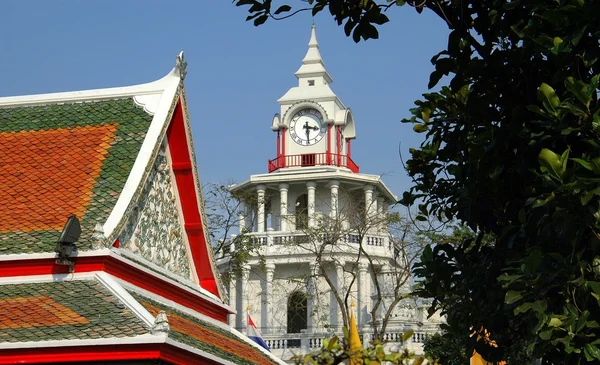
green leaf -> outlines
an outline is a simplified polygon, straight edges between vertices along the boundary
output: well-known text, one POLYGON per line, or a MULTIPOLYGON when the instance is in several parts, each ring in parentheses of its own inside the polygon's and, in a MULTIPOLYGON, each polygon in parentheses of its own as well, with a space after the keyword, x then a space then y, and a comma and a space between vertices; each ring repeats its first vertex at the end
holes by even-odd
POLYGON ((521 291, 513 291, 511 290, 506 293, 504 302, 507 304, 512 304, 521 299, 522 297, 523 292, 521 291))
POLYGON ((590 344, 585 344, 584 349, 584 351, 592 357, 592 359, 596 359, 600 360, 600 349, 594 345, 590 344))
POLYGON ((427 125, 423 124, 415 124, 413 127, 413 131, 417 133, 423 133, 427 131, 429 129, 427 125))
POLYGON ((593 290, 593 292, 599 295, 600 295, 600 282, 592 281, 587 281, 587 285, 593 290))
POLYGON ((561 158, 557 154, 550 150, 545 148, 540 151, 538 158, 541 165, 546 167, 552 172, 555 177, 562 178, 562 171, 563 173, 561 158))
POLYGON ((554 89, 549 85, 543 82, 538 89, 537 93, 538 101, 539 99, 550 112, 551 109, 554 113, 560 104, 560 100, 557 95, 554 89))
POLYGON ((428 84, 428 88, 430 89, 434 87, 435 87, 444 74, 440 71, 438 70, 434 70, 430 75, 429 83, 428 84))
POLYGON ((583 104, 588 108, 592 99, 592 95, 588 94, 587 89, 586 91, 588 85, 578 80, 576 80, 572 77, 568 77, 565 81, 565 87, 583 104))
POLYGON ((268 18, 268 15, 262 15, 260 16, 254 20, 254 26, 258 26, 264 23, 265 23, 268 18))
POLYGON ((413 329, 408 331, 402 334, 401 338, 402 340, 402 342, 406 342, 410 339, 411 339, 414 333, 413 329))
POLYGON ((276 15, 285 12, 287 12, 291 10, 291 6, 287 5, 282 5, 273 13, 276 15))
POLYGON ((562 321, 559 319, 555 317, 554 317, 552 318, 551 318, 548 324, 549 327, 560 327, 562 325, 562 321))

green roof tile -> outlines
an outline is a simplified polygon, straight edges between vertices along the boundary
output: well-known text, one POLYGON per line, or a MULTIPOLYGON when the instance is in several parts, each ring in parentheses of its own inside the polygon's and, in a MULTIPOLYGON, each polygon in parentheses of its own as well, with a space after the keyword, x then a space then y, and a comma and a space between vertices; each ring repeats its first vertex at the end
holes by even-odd
POLYGON ((103 224, 114 207, 137 156, 153 117, 135 104, 132 98, 120 99, 52 105, 0 108, 0 223, 0 247, 0 254, 46 252, 52 252, 63 224, 71 214, 78 213, 83 231, 78 248, 86 249, 97 223, 103 224))

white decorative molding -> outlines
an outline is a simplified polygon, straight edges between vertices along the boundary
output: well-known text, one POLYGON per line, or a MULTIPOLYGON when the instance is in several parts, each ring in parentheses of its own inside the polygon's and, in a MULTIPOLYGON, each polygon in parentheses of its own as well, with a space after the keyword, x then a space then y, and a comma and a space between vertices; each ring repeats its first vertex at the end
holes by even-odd
MULTIPOLYGON (((165 342, 169 345, 179 348, 183 350, 213 361, 219 364, 228 365, 236 365, 236 364, 228 361, 206 352, 169 338, 167 338, 165 342)), ((270 357, 274 358, 273 356, 270 357)))
MULTIPOLYGON (((197 285, 197 288, 193 289, 167 276, 157 274, 156 272, 126 258, 112 251, 110 256, 126 264, 142 271, 151 276, 158 278, 167 282, 198 297, 210 302, 228 311, 232 310, 229 306, 223 303, 218 297, 197 285)), ((117 279, 117 281, 123 285, 128 282, 117 279)), ((127 286, 136 287, 131 284, 127 286)))
POLYGON ((117 299, 131 310, 139 319, 143 321, 147 328, 153 328, 155 319, 150 312, 138 302, 110 275, 104 272, 97 272, 94 277, 109 290, 117 299))
POLYGON ((111 345, 136 344, 166 343, 167 335, 163 333, 155 334, 145 334, 132 337, 124 337, 85 339, 61 340, 38 341, 18 342, 0 342, 0 349, 14 349, 41 348, 64 347, 92 346, 111 345))
POLYGON ((166 76, 160 80, 162 95, 151 123, 136 159, 115 206, 104 224, 104 232, 107 237, 112 237, 115 229, 121 220, 144 177, 147 166, 151 163, 155 148, 161 143, 163 135, 163 131, 169 121, 169 117, 173 103, 178 95, 178 91, 181 80, 175 68, 166 76))
POLYGON ((151 115, 155 115, 160 103, 162 95, 161 92, 157 94, 137 95, 133 97, 135 104, 142 107, 144 111, 151 115))
POLYGON ((191 256, 188 252, 185 242, 183 238, 185 234, 177 203, 177 197, 164 146, 160 149, 138 201, 132 210, 127 223, 119 236, 120 247, 144 258, 169 271, 177 274, 185 278, 190 278, 191 256))
POLYGON ((57 274, 35 275, 24 276, 2 277, 0 279, 0 285, 22 284, 35 283, 58 282, 66 281, 66 282, 82 280, 94 280, 95 278, 96 272, 85 272, 83 273, 73 273, 57 274))
MULTIPOLYGON (((5 261, 28 260, 55 258, 57 253, 24 253, 22 254, 14 254, 0 255, 0 262, 5 261)), ((106 248, 95 250, 78 251, 69 257, 86 257, 101 256, 105 256, 110 254, 110 249, 106 248)))

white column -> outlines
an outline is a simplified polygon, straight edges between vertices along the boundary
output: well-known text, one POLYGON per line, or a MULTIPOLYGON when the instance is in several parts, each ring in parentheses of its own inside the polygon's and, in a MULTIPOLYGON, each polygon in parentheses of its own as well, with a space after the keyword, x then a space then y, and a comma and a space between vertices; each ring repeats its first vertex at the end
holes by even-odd
POLYGON ((240 325, 241 331, 245 331, 247 324, 247 320, 248 294, 249 287, 248 282, 250 271, 250 266, 244 266, 242 269, 240 288, 241 304, 241 308, 238 309, 238 317, 240 325))
POLYGON ((339 181, 335 180, 332 180, 329 184, 330 188, 331 202, 331 215, 330 215, 332 219, 336 219, 338 215, 338 197, 339 181))
POLYGON ((368 263, 361 262, 358 266, 358 309, 357 313, 358 317, 358 326, 366 326, 368 309, 369 296, 368 289, 369 291, 368 274, 368 263))
MULTIPOLYGON (((340 262, 335 264, 336 276, 336 284, 339 295, 343 298, 345 296, 344 277, 343 268, 344 262, 340 262)), ((340 308, 338 304, 337 319, 337 326, 336 330, 339 331, 343 326, 343 319, 342 312, 343 308, 340 308)))
MULTIPOLYGON (((236 308, 237 296, 237 275, 231 273, 229 280, 229 303, 232 308, 236 308)), ((228 321, 230 326, 235 328, 237 325, 236 318, 237 314, 230 314, 228 317, 228 321)))
POLYGON ((317 315, 318 300, 317 289, 318 265, 315 263, 311 263, 309 266, 309 271, 307 280, 308 298, 307 308, 308 316, 308 331, 312 333, 316 332, 317 323, 314 319, 318 320, 317 315))
POLYGON ((246 204, 242 201, 239 206, 239 233, 242 234, 246 229, 246 217, 247 213, 246 209, 246 204))
POLYGON ((373 215, 373 186, 368 185, 364 187, 364 194, 365 206, 367 218, 367 220, 370 220, 373 215))
POLYGON ((265 185, 257 185, 257 202, 258 206, 257 219, 257 228, 256 232, 260 233, 264 233, 265 223, 265 185))
POLYGON ((279 184, 280 196, 280 231, 287 231, 288 208, 288 193, 289 185, 284 183, 279 184))
POLYGON ((307 206, 308 212, 308 227, 314 227, 315 225, 315 198, 316 182, 307 182, 306 184, 308 192, 308 203, 308 208, 307 206))
POLYGON ((272 288, 273 277, 275 269, 275 265, 273 263, 269 263, 265 265, 265 279, 262 283, 263 287, 262 289, 261 308, 261 324, 262 328, 261 331, 264 329, 263 333, 271 333, 273 328, 272 321, 272 303, 275 299, 273 295, 272 288))
POLYGON ((378 230, 381 232, 385 232, 386 224, 386 211, 384 208, 384 198, 378 195, 377 200, 377 213, 378 219, 380 223, 378 226, 378 230))

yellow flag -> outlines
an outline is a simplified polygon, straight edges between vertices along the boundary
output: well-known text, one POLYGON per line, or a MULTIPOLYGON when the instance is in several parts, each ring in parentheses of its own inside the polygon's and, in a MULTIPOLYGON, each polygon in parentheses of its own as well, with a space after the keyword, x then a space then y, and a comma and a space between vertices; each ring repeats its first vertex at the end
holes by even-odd
MULTIPOLYGON (((353 309, 350 314, 349 335, 349 345, 351 353, 356 353, 362 350, 362 346, 358 332, 356 322, 354 316, 353 309)), ((362 362, 353 355, 350 360, 350 365, 357 365, 362 362)))

